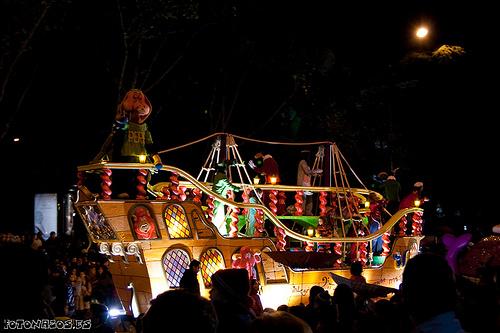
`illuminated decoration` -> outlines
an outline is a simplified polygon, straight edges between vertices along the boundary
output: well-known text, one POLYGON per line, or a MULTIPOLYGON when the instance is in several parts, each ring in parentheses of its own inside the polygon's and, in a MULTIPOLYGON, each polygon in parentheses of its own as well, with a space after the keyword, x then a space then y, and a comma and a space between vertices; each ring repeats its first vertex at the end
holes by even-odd
POLYGON ((106 200, 110 200, 112 192, 111 188, 112 180, 111 181, 112 170, 107 168, 101 170, 100 179, 101 177, 101 194, 103 199, 106 200))
POLYGON ((165 222, 167 226, 167 231, 170 239, 181 239, 192 238, 192 233, 186 218, 186 214, 184 208, 176 203, 171 205, 167 206, 163 214, 165 222))
POLYGON ((364 205, 366 209, 367 208, 370 208, 370 202, 369 201, 365 201, 364 205))
POLYGON ((171 187, 170 185, 171 200, 177 200, 182 201, 186 200, 187 195, 186 197, 185 190, 187 189, 183 186, 179 186, 178 174, 174 172, 172 172, 170 177, 171 187))
POLYGON ((200 268, 201 274, 204 284, 206 288, 211 288, 211 278, 212 274, 221 269, 225 269, 224 259, 222 253, 218 249, 214 248, 208 248, 200 257, 200 268))
POLYGON ((128 214, 128 218, 132 233, 133 233, 134 239, 139 240, 152 240, 161 238, 158 226, 156 222, 153 214, 150 207, 144 204, 138 204, 131 207, 128 214))
POLYGON ((253 184, 258 185, 260 183, 260 179, 258 175, 254 177, 253 180, 253 184))
POLYGON ((270 181, 272 185, 276 185, 277 181, 277 177, 273 175, 273 176, 270 177, 270 181))
POLYGON ((315 233, 314 228, 310 227, 307 229, 307 234, 309 237, 313 237, 315 233))
POLYGON ((419 207, 421 203, 422 202, 418 199, 417 198, 414 202, 415 207, 419 207))
POLYGON ((174 288, 179 287, 182 276, 185 270, 189 267, 190 261, 189 254, 185 251, 176 247, 175 249, 167 250, 164 255, 162 261, 165 274, 169 288, 174 288))
POLYGON ((256 273, 254 269, 255 264, 261 262, 260 251, 255 251, 247 246, 243 246, 238 253, 233 254, 232 259, 233 260, 232 265, 233 268, 242 268, 247 270, 249 275, 249 279, 257 279, 256 273))
POLYGON ((85 225, 89 233, 94 240, 117 240, 117 235, 113 230, 97 204, 93 205, 85 205, 77 206, 77 210, 85 225))
POLYGON ((142 200, 147 199, 147 189, 146 191, 147 183, 147 179, 149 172, 148 170, 144 169, 139 169, 138 171, 137 169, 136 181, 137 183, 136 188, 137 192, 136 197, 137 200, 142 200))
POLYGON ((139 155, 139 162, 142 163, 146 163, 147 157, 146 155, 139 155))

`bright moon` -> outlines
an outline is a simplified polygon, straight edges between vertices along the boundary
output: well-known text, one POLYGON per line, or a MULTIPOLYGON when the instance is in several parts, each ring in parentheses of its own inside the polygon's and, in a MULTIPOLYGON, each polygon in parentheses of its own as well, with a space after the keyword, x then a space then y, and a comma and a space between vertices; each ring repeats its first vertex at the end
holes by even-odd
POLYGON ((428 32, 428 29, 424 27, 419 27, 421 28, 418 28, 416 32, 416 36, 419 38, 423 38, 427 36, 428 32))

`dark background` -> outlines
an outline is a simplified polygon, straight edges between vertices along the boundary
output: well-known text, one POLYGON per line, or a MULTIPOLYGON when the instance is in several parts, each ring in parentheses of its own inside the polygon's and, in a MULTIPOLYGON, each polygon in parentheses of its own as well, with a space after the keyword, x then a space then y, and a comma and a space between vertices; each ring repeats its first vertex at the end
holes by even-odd
MULTIPOLYGON (((33 222, 33 194, 49 192, 65 193, 76 181, 76 166, 87 163, 94 157, 110 131, 116 106, 129 88, 142 88, 153 104, 153 113, 149 121, 156 142, 160 148, 169 148, 218 132, 227 132, 263 140, 300 142, 320 140, 334 141, 362 180, 368 185, 373 174, 399 167, 398 176, 406 193, 415 181, 422 181, 431 200, 427 205, 430 221, 437 203, 443 206, 445 216, 438 218, 458 230, 465 224, 488 229, 498 222, 492 220, 488 208, 494 206, 493 160, 495 153, 493 89, 488 88, 497 77, 493 75, 492 44, 489 14, 493 10, 475 2, 429 1, 350 2, 343 4, 321 1, 99 1, 3 1, 0 8, 1 59, 0 66, 0 150, 3 184, 0 198, 4 213, 0 221, 1 230, 30 230, 33 222), (419 23, 427 23, 432 33, 425 41, 418 41, 412 36, 419 23), (433 53, 443 45, 460 47, 465 53, 433 53)), ((211 144, 205 143, 187 151, 163 155, 164 163, 179 166, 196 175, 206 158, 211 144)), ((238 142, 243 158, 249 160, 257 150, 268 149, 278 160, 287 183, 294 183, 297 161, 294 154, 284 154, 273 147, 261 147, 238 142)))

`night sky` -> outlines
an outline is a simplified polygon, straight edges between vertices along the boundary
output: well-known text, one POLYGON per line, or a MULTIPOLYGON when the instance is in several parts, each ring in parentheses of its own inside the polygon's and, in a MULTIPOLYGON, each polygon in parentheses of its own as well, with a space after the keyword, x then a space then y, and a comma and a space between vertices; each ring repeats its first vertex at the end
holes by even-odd
MULTIPOLYGON (((0 30, 2 54, 0 64, 0 122, 3 186, 1 201, 7 212, 4 225, 24 226, 32 223, 31 205, 34 193, 64 192, 76 181, 76 165, 87 164, 98 151, 110 131, 116 106, 127 89, 142 88, 153 104, 153 114, 149 120, 156 143, 164 149, 222 131, 264 140, 300 142, 318 140, 335 141, 352 166, 368 184, 371 175, 399 166, 402 185, 407 190, 414 181, 425 181, 431 211, 438 202, 444 207, 448 222, 487 225, 496 223, 486 212, 486 203, 493 188, 493 113, 497 105, 490 103, 491 59, 488 39, 492 33, 487 15, 492 10, 471 2, 429 1, 351 2, 341 5, 327 1, 180 1, 140 1, 141 7, 134 7, 135 1, 54 1, 48 9, 38 1, 2 1, 0 5, 0 30), (465 53, 448 58, 430 57, 443 44, 462 47, 465 53), (414 27, 425 22, 432 31, 425 43, 414 40, 414 27)), ((166 164, 178 165, 196 174, 210 149, 208 144, 192 152, 162 156, 166 164)), ((297 162, 277 153, 275 157, 293 182, 297 162)), ((242 144, 240 148, 244 156, 251 157, 259 147, 242 144)))

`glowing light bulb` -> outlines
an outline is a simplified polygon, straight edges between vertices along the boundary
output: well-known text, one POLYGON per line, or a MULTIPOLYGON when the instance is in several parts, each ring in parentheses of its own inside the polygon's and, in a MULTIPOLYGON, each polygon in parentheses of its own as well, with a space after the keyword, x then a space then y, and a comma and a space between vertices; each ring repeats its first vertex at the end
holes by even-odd
POLYGON ((146 163, 146 155, 139 155, 139 162, 142 163, 146 163))

